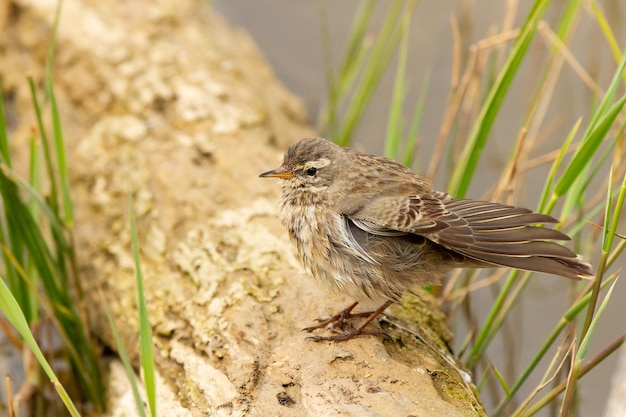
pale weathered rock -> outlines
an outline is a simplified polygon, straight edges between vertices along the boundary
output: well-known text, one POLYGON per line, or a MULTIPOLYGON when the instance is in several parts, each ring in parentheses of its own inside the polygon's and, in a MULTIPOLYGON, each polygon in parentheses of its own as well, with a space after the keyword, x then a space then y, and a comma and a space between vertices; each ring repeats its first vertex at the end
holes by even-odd
MULTIPOLYGON (((108 346, 114 346, 97 289, 102 289, 127 346, 137 364, 137 314, 126 195, 132 194, 138 218, 146 293, 154 332, 161 415, 276 416, 469 416, 484 415, 470 387, 450 362, 441 315, 428 305, 426 293, 408 325, 421 339, 384 322, 387 338, 366 337, 341 344, 318 344, 306 341, 300 330, 318 316, 329 314, 351 300, 332 299, 303 272, 277 216, 278 184, 256 178, 259 173, 277 165, 287 144, 312 133, 299 103, 279 84, 246 34, 227 25, 202 1, 109 1, 65 0, 63 6, 54 67, 54 83, 63 118, 76 210, 76 245, 93 330, 108 346)), ((5 88, 15 93, 7 111, 20 117, 12 134, 16 139, 28 137, 30 107, 24 73, 41 80, 56 1, 15 1, 5 23, 4 49, 0 62, 5 88)), ((132 415, 134 409, 116 397, 111 400, 111 415, 132 415)), ((114 381, 111 393, 128 393, 114 381)), ((25 140, 15 148, 25 149, 25 140)))

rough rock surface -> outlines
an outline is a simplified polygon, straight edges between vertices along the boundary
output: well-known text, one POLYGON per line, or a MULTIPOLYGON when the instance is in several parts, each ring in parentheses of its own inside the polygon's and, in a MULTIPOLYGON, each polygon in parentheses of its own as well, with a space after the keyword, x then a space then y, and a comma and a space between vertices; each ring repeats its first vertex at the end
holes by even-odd
MULTIPOLYGON (((340 344, 319 344, 306 341, 300 330, 316 317, 329 314, 351 301, 330 297, 304 273, 277 218, 278 183, 256 178, 260 172, 277 166, 286 145, 312 133, 299 103, 279 84, 249 37, 214 15, 205 1, 176 0, 117 2, 113 1, 67 0, 63 2, 53 73, 57 98, 61 106, 76 210, 76 247, 88 300, 91 326, 105 345, 115 347, 101 306, 100 289, 116 319, 125 343, 137 364, 137 320, 127 204, 129 191, 137 211, 143 268, 158 369, 159 413, 169 416, 205 415, 228 416, 468 416, 485 415, 461 372, 457 371, 445 343, 448 334, 427 293, 391 311, 397 315, 410 314, 411 320, 389 317, 380 323, 388 337, 366 337, 340 344)), ((0 64, 16 150, 24 152, 32 122, 25 73, 41 81, 57 1, 13 0, 5 13, 0 64)), ((125 402, 124 379, 115 361, 111 367, 111 416, 133 415, 135 407, 125 402)))

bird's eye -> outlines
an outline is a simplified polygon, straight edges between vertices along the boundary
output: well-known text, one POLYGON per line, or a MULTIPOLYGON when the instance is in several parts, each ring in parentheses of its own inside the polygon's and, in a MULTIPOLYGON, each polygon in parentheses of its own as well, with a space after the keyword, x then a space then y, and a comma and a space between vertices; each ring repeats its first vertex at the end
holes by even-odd
POLYGON ((307 169, 306 172, 307 175, 312 177, 316 175, 317 171, 317 168, 313 167, 311 167, 307 169))

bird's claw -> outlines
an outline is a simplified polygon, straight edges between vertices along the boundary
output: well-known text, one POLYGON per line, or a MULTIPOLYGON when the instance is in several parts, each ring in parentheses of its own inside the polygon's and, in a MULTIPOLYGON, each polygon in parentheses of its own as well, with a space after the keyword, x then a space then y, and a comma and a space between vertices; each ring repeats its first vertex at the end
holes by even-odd
POLYGON ((349 330, 335 335, 329 336, 310 336, 305 339, 310 340, 316 342, 321 342, 330 341, 335 343, 340 342, 346 341, 354 338, 368 336, 377 336, 385 333, 381 331, 371 330, 366 331, 358 327, 355 327, 349 330))

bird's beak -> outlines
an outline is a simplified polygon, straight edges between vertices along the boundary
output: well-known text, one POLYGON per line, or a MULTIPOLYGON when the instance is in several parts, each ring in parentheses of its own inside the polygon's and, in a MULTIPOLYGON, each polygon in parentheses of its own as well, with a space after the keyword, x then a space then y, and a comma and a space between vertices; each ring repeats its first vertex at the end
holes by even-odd
POLYGON ((260 174, 260 177, 265 178, 273 178, 288 179, 293 177, 294 175, 291 171, 287 170, 281 165, 281 166, 275 169, 260 174))

